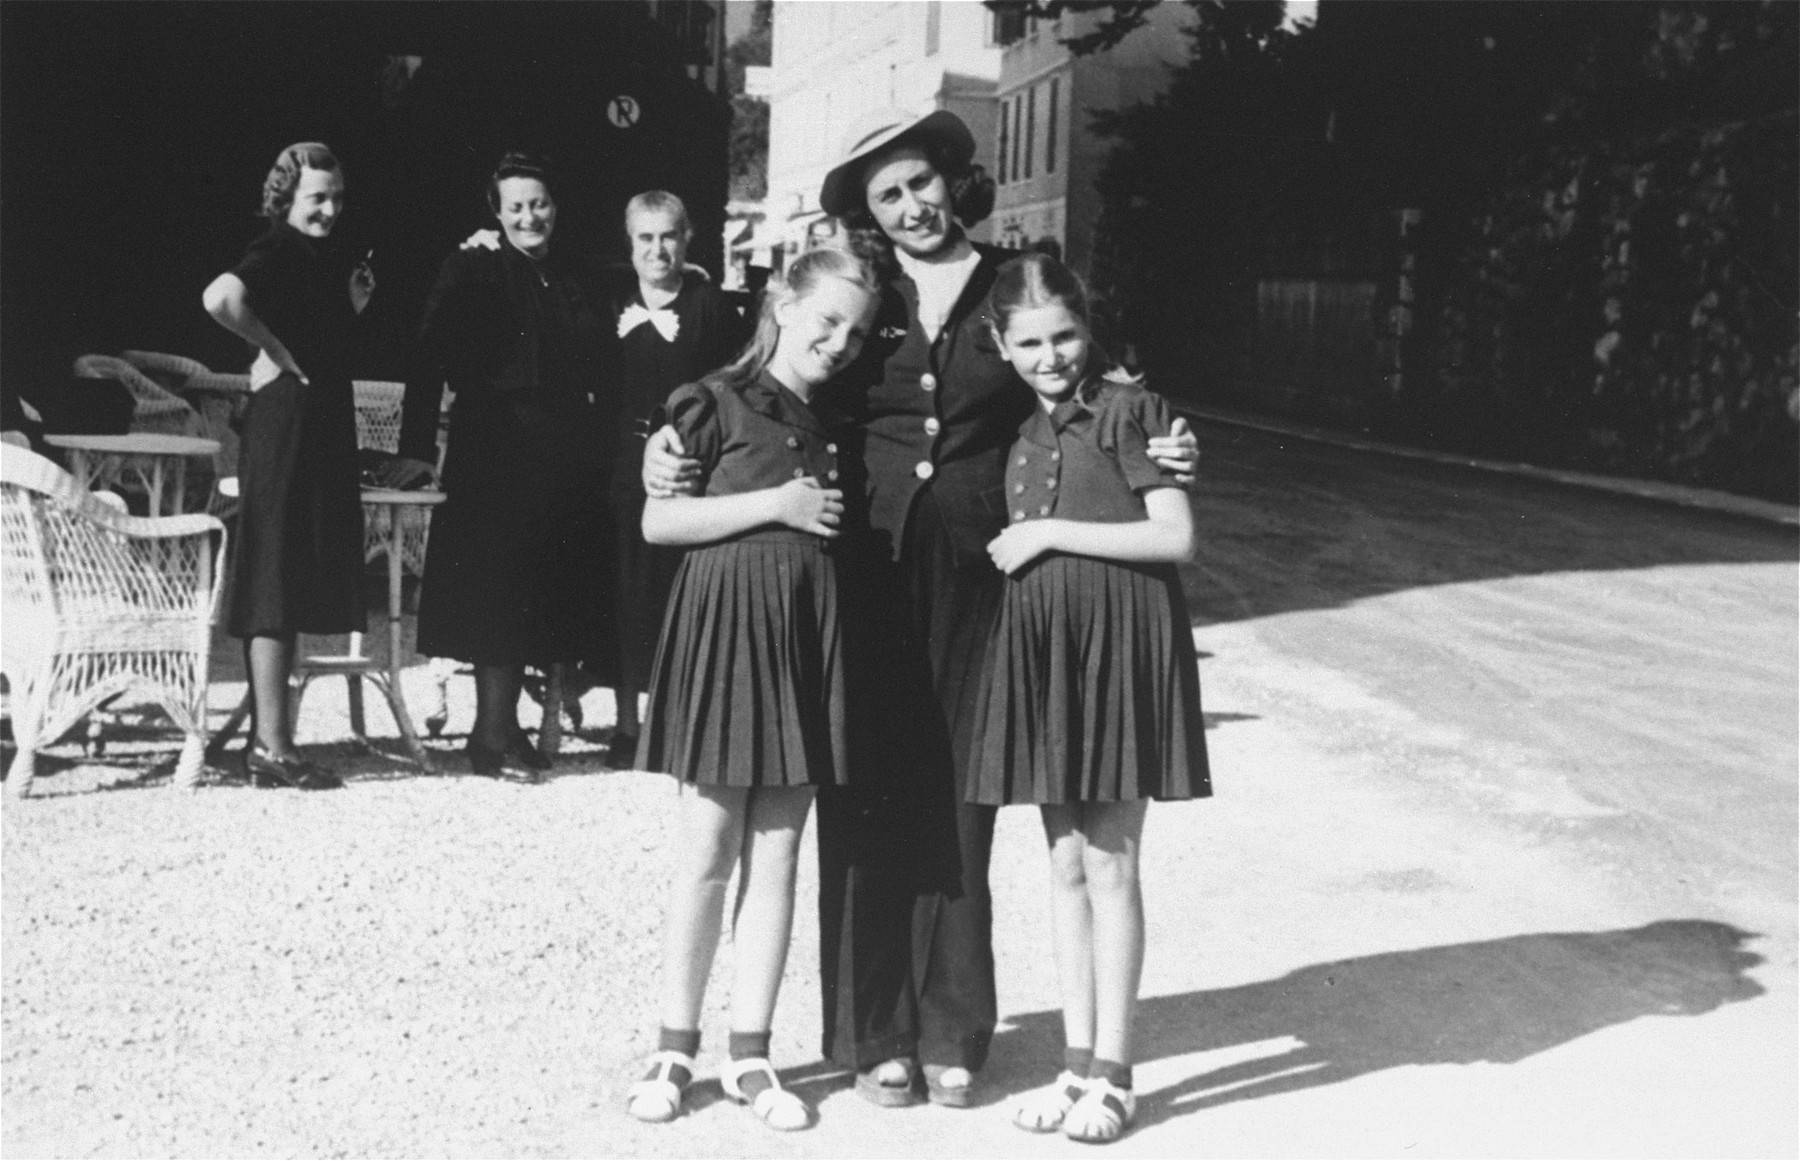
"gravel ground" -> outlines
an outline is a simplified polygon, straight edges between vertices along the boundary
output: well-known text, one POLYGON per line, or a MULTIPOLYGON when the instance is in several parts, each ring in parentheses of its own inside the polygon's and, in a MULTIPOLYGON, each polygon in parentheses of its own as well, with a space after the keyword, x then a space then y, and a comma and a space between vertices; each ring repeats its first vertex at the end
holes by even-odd
MULTIPOLYGON (((1796 923, 1794 538, 1746 525, 1241 436, 1209 438, 1208 557, 1189 572, 1218 798, 1150 811, 1143 870, 1150 924, 1139 1054, 1140 1127, 1107 1154, 1138 1157, 1792 1157, 1800 1143, 1800 936, 1796 923)), ((256 791, 221 773, 194 795, 166 785, 178 738, 155 725, 115 728, 98 760, 65 742, 31 799, 1 806, 0 1153, 27 1156, 536 1156, 1075 1157, 1087 1148, 1011 1129, 1002 1102, 1054 1075, 1060 1042, 1053 963, 1043 934, 1043 856, 1034 811, 1002 811, 993 866, 1001 1021, 981 1109, 876 1110, 818 1061, 813 854, 803 853, 798 920, 772 1055, 821 1113, 815 1130, 778 1136, 722 1100, 711 1072, 724 1040, 727 971, 714 972, 696 1112, 666 1127, 624 1117, 621 1096, 651 1044, 668 779, 603 769, 597 757, 613 712, 603 690, 583 701, 592 735, 574 741, 546 786, 505 786, 460 773, 473 690, 457 678, 441 776, 348 751, 342 682, 321 682, 307 698, 300 743, 351 775, 343 792, 256 791)), ((215 668, 215 723, 243 692, 235 656, 222 647, 215 668)), ((379 704, 369 711, 378 746, 398 750, 379 704)), ((415 713, 424 702, 425 671, 405 673, 415 713)))

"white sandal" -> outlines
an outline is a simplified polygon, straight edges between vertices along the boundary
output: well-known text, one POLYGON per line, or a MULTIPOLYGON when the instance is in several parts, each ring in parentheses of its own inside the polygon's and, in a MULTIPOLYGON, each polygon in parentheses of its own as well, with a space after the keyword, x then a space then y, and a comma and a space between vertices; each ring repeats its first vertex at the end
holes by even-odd
POLYGON ((1065 1069, 1051 1086, 1026 1094, 1014 1108, 1013 1121, 1016 1127, 1033 1133, 1051 1133, 1060 1129, 1069 1111, 1086 1091, 1088 1081, 1065 1069))
POLYGON ((1136 1100, 1133 1090, 1118 1087, 1103 1078, 1089 1078, 1085 1091, 1064 1116, 1062 1126, 1063 1134, 1073 1140, 1088 1143, 1107 1143, 1117 1139, 1135 1122, 1136 1100))
POLYGON ((782 1087, 770 1062, 765 1058, 750 1058, 725 1062, 720 1071, 721 1086, 726 1095, 738 1103, 747 1105, 765 1123, 776 1130, 793 1131, 808 1128, 812 1123, 812 1110, 800 1097, 782 1087), (762 1072, 770 1084, 751 1098, 742 1091, 741 1083, 746 1074, 762 1072))
POLYGON ((681 1115, 685 1091, 697 1070, 694 1058, 678 1051, 662 1050, 652 1055, 649 1061, 651 1074, 631 1084, 626 1097, 626 1112, 635 1119, 651 1123, 666 1123, 681 1115))

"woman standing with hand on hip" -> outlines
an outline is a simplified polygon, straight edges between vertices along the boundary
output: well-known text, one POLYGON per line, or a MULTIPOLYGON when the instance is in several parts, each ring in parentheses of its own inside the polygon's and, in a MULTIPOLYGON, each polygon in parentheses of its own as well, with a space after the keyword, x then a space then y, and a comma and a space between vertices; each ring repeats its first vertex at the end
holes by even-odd
POLYGON ((477 708, 466 748, 472 773, 528 783, 540 781, 550 762, 533 747, 516 718, 525 665, 604 660, 611 656, 605 489, 612 430, 601 378, 606 342, 604 310, 585 267, 552 247, 558 212, 547 163, 528 154, 507 153, 488 182, 488 203, 504 235, 495 249, 466 248, 448 257, 425 309, 417 366, 406 391, 400 451, 415 471, 434 453, 440 398, 446 381, 454 392, 444 473, 445 502, 435 514, 420 593, 419 652, 466 661, 475 666, 477 708))
POLYGON ((334 634, 361 629, 362 524, 350 360, 351 326, 371 297, 375 283, 366 262, 354 263, 330 241, 344 207, 344 176, 337 160, 326 145, 309 141, 284 148, 264 181, 262 212, 271 224, 235 268, 215 279, 203 294, 204 307, 215 320, 259 350, 251 375, 252 394, 241 427, 239 508, 226 603, 226 631, 244 640, 253 714, 252 737, 244 753, 245 771, 256 785, 318 790, 341 787, 339 777, 301 758, 294 742, 288 691, 297 633, 334 634))
MULTIPOLYGON (((824 788, 819 795, 821 966, 825 1053, 858 1072, 857 1092, 880 1105, 905 1105, 923 1098, 958 1108, 975 1103, 975 1075, 985 1063, 996 1017, 988 868, 996 808, 965 801, 973 766, 973 712, 1004 579, 987 558, 986 545, 1006 526, 1005 456, 1034 398, 998 351, 983 303, 1008 252, 970 241, 964 230, 992 209, 992 186, 973 163, 974 138, 955 114, 881 111, 850 130, 841 159, 821 184, 820 205, 893 259, 861 359, 838 379, 865 429, 871 524, 890 561, 860 611, 884 661, 880 690, 858 695, 853 674, 851 699, 877 711, 859 720, 850 786, 824 788)), ((677 441, 660 432, 646 452, 645 483, 653 495, 681 487, 693 468, 671 453, 677 441)), ((1149 443, 1149 456, 1186 475, 1193 471, 1195 441, 1180 424, 1170 436, 1149 443)))

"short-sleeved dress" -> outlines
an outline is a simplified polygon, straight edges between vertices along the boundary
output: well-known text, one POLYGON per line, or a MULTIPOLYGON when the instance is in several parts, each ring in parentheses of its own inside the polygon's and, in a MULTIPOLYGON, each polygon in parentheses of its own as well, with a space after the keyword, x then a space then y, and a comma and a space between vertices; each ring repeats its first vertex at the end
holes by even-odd
MULTIPOLYGON (((990 678, 977 707, 975 771, 967 798, 985 804, 1104 802, 1205 797, 1211 791, 1195 653, 1183 593, 1173 563, 1133 564, 1053 552, 1007 578, 1000 615, 990 643, 990 678)), ((1138 385, 1101 380, 1048 413, 1039 405, 1023 423, 1007 464, 1006 489, 1011 523, 1048 518, 1129 523, 1146 518, 1143 492, 1175 482, 1146 456, 1148 438, 1168 434, 1171 418, 1165 401, 1138 385)))
MULTIPOLYGON (((845 676, 840 620, 838 560, 841 542, 771 524, 720 542, 687 549, 677 570, 648 687, 648 709, 635 765, 699 784, 740 787, 840 784, 846 781, 845 676)), ((670 397, 668 418, 703 471, 702 496, 720 496, 766 489, 808 475, 855 498, 862 490, 844 475, 861 455, 854 428, 821 406, 809 406, 766 374, 741 389, 689 384, 670 397)))
POLYGON ((361 629, 362 522, 350 353, 355 312, 349 300, 349 263, 324 240, 313 239, 284 223, 276 223, 251 245, 233 272, 246 285, 250 309, 287 348, 309 382, 286 373, 251 394, 240 428, 238 515, 226 596, 226 629, 235 637, 341 633, 361 629))

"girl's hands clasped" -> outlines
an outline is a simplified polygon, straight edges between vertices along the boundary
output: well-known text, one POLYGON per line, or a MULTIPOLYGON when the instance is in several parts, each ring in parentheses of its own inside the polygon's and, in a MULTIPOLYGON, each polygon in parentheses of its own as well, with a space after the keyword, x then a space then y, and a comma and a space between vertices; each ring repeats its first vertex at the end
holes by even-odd
POLYGON ((842 490, 822 488, 814 477, 800 477, 773 490, 777 519, 787 526, 825 538, 836 538, 844 510, 842 490))
POLYGON ((995 566, 1008 575, 1012 575, 1039 557, 1055 548, 1053 521, 1033 520, 1009 526, 987 545, 987 550, 995 566))

